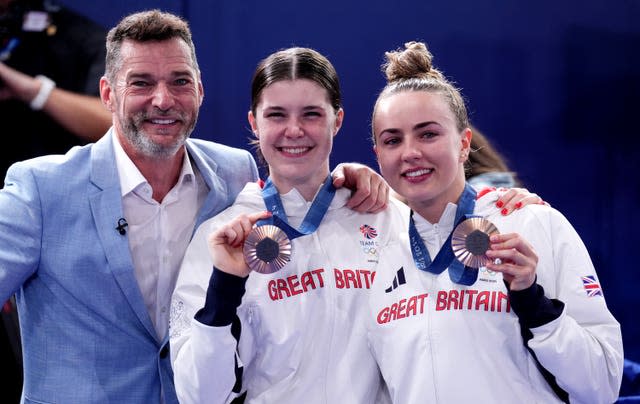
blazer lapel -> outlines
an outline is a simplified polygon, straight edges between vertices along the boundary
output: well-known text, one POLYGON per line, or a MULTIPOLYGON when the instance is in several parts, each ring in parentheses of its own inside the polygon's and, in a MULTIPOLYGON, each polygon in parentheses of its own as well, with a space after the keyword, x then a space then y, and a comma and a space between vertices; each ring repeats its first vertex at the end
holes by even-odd
POLYGON ((221 181, 220 177, 216 173, 217 167, 217 163, 207 155, 199 150, 196 144, 195 144, 188 139, 186 143, 187 150, 193 162, 200 172, 205 182, 210 189, 197 217, 194 228, 194 232, 202 222, 208 219, 223 209, 227 207, 227 199, 228 189, 225 183, 221 181))
POLYGON ((90 196, 90 204, 97 231, 100 238, 110 267, 114 276, 124 295, 145 328, 157 340, 156 333, 148 313, 134 273, 132 260, 127 236, 119 233, 116 228, 118 221, 123 215, 121 192, 112 141, 113 129, 112 129, 93 146, 91 156, 91 180, 96 188, 95 193, 90 196))

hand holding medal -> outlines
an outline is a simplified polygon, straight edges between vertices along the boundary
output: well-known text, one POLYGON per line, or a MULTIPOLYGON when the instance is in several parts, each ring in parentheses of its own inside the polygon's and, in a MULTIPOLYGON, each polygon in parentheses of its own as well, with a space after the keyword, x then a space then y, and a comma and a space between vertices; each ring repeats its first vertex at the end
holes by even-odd
MULTIPOLYGON (((261 226, 260 222, 271 217, 271 212, 265 211, 256 213, 248 214, 242 214, 209 235, 208 240, 208 245, 213 265, 221 271, 240 277, 247 277, 252 270, 264 273, 270 268, 274 269, 276 264, 268 265, 276 258, 279 266, 284 261, 274 248, 274 243, 279 247, 283 241, 277 233, 266 229, 273 226, 261 226), (261 267, 257 269, 254 257, 258 253, 264 262, 261 267), (269 268, 262 269, 266 264, 269 268), (248 245, 253 247, 254 253, 248 245)), ((285 254, 291 252, 285 248, 285 254)), ((288 261, 288 254, 285 261, 288 261)))

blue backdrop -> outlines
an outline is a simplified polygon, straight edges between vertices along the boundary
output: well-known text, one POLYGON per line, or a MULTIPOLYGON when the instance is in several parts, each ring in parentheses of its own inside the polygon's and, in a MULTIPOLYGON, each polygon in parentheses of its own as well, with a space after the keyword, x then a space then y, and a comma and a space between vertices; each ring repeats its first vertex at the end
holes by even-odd
POLYGON ((278 49, 295 45, 313 47, 329 57, 341 75, 346 121, 335 142, 332 162, 359 161, 377 168, 369 139, 370 111, 384 80, 379 68, 385 52, 413 39, 425 41, 435 55, 435 64, 461 87, 468 100, 472 121, 493 140, 526 185, 566 215, 588 246, 610 308, 622 325, 626 357, 640 362, 640 329, 636 320, 640 306, 640 275, 633 251, 638 247, 640 182, 635 176, 640 168, 638 110, 640 106, 640 3, 636 0, 584 0, 520 2, 488 0, 434 1, 425 0, 304 2, 288 0, 192 1, 146 0, 108 1, 62 0, 66 4, 110 28, 126 13, 154 7, 180 14, 191 23, 198 52, 206 95, 195 136, 246 148, 250 133, 245 119, 249 104, 251 74, 259 59, 278 49))

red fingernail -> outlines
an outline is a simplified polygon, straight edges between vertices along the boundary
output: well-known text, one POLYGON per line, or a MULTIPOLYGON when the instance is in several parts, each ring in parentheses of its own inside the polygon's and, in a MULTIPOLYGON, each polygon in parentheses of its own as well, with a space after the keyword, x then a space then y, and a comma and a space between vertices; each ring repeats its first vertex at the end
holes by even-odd
POLYGON ((517 202, 515 206, 515 209, 520 209, 522 206, 522 202, 517 202))
POLYGON ((476 199, 478 199, 490 192, 495 191, 495 187, 485 187, 477 193, 476 199))
POLYGON ((499 199, 496 203, 496 207, 498 208, 502 208, 504 205, 505 204, 501 201, 499 199))
POLYGON ((505 216, 508 214, 508 210, 506 208, 501 210, 501 214, 505 216))

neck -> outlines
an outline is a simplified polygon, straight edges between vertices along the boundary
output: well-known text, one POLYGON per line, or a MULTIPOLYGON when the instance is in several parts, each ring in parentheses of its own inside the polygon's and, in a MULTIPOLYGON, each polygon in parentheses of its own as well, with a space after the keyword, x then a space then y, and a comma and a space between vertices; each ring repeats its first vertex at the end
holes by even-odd
POLYGON ((270 178, 280 194, 286 194, 294 188, 297 190, 306 201, 312 201, 329 174, 328 171, 318 170, 311 178, 299 179, 283 178, 277 175, 272 175, 270 178))
POLYGON ((173 187, 177 184, 181 170, 185 151, 185 147, 181 147, 173 156, 164 158, 156 158, 143 155, 135 152, 131 153, 125 150, 132 161, 150 185, 152 189, 152 198, 160 203, 173 187))
POLYGON ((448 190, 439 194, 432 198, 421 200, 411 200, 407 201, 408 205, 413 211, 421 216, 430 223, 438 223, 448 203, 453 203, 457 204, 464 190, 465 184, 464 177, 462 180, 458 179, 448 190))
POLYGON ((149 161, 140 161, 134 162, 142 174, 147 180, 152 188, 153 192, 152 198, 160 203, 173 187, 177 184, 182 166, 182 159, 183 153, 178 153, 172 159, 159 161, 155 160, 149 161))

